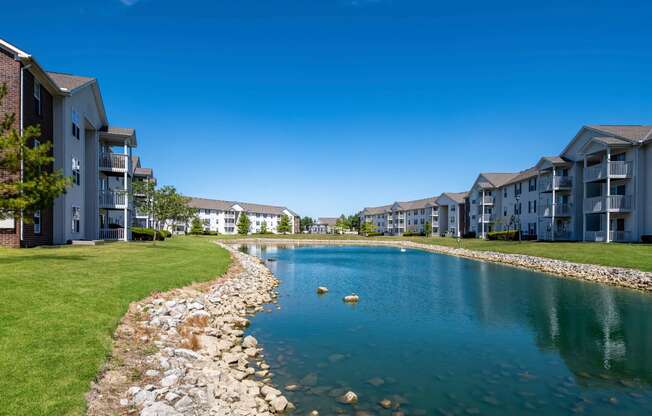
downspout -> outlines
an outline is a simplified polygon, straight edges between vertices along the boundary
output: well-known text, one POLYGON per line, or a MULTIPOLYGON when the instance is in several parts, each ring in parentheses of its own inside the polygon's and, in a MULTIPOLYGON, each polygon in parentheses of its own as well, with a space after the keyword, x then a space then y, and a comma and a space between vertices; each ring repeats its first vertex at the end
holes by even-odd
MULTIPOLYGON (((23 136, 24 128, 24 70, 30 68, 31 64, 21 66, 20 79, 20 101, 19 132, 21 137, 23 136)), ((19 236, 20 240, 19 244, 24 241, 24 229, 23 231, 24 219, 23 212, 21 209, 20 213, 19 226, 19 236)), ((20 163, 20 180, 22 184, 24 177, 24 162, 23 157, 22 150, 21 148, 20 163)))

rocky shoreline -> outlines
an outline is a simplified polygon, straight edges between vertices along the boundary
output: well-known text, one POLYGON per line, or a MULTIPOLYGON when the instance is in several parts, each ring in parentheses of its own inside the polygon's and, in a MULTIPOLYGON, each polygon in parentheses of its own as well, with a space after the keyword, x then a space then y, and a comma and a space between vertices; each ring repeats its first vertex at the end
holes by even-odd
POLYGON ((116 331, 112 357, 87 396, 88 415, 103 415, 112 414, 152 416, 237 415, 243 416, 270 415, 291 411, 294 407, 272 383, 272 375, 255 338, 244 335, 243 329, 250 325, 246 317, 263 310, 263 305, 275 302, 278 281, 259 259, 239 252, 234 247, 217 243, 230 251, 233 261, 225 276, 211 283, 174 290, 164 294, 158 294, 132 305, 116 331))
POLYGON ((578 263, 519 254, 510 254, 487 251, 479 251, 436 245, 418 243, 409 241, 335 240, 278 239, 252 238, 239 239, 227 241, 231 244, 262 244, 277 245, 281 244, 302 245, 349 245, 372 246, 384 246, 415 249, 431 252, 457 256, 477 260, 493 262, 546 273, 558 276, 578 279, 646 291, 652 291, 652 273, 631 269, 578 263))

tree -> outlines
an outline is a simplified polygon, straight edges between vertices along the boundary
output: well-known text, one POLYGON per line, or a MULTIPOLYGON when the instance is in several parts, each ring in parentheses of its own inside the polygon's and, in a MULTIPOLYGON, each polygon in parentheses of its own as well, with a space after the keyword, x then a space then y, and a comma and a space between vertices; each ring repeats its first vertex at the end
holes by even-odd
POLYGON ((238 234, 243 235, 248 235, 251 223, 251 222, 246 213, 245 212, 241 212, 237 224, 238 234))
MULTIPOLYGON (((53 171, 50 167, 55 159, 51 154, 52 145, 50 141, 43 140, 42 144, 36 145, 35 141, 41 137, 41 132, 39 126, 29 126, 25 128, 22 134, 14 127, 15 121, 15 113, 6 113, 0 123, 0 171, 5 173, 0 180, 0 218, 17 218, 22 216, 24 221, 29 222, 36 211, 50 207, 58 196, 64 193, 72 183, 72 178, 65 177, 61 171, 53 171)), ((0 103, 7 95, 7 86, 3 82, 0 86, 0 103)))
POLYGON ((304 216, 304 217, 300 219, 300 226, 301 230, 308 230, 313 224, 314 226, 314 220, 310 217, 304 216))
POLYGON ((430 221, 426 221, 424 231, 425 236, 431 236, 432 234, 432 225, 430 221))
POLYGON ((203 233, 204 229, 203 225, 201 221, 198 217, 194 217, 192 220, 191 225, 190 234, 198 235, 203 233))
POLYGON ((263 221, 261 225, 260 232, 262 234, 267 234, 268 232, 267 225, 266 221, 263 221))
POLYGON ((284 234, 289 233, 291 232, 291 228, 289 218, 287 215, 283 214, 280 219, 279 223, 277 227, 277 231, 284 234))
POLYGON ((350 225, 347 217, 343 214, 336 220, 336 223, 335 225, 338 230, 340 233, 350 228, 350 225))
POLYGON ((360 234, 365 235, 375 232, 377 227, 371 222, 367 222, 365 221, 360 227, 360 234))
POLYGON ((153 216, 158 227, 168 223, 175 224, 179 221, 185 221, 187 223, 192 216, 194 216, 196 211, 188 206, 190 199, 179 194, 174 186, 164 186, 154 192, 153 203, 153 216))
POLYGON ((348 221, 350 229, 359 231, 360 227, 360 219, 359 215, 351 215, 348 217, 348 221))
POLYGON ((154 221, 154 202, 156 194, 156 188, 153 181, 132 181, 132 191, 133 195, 138 196, 134 200, 134 204, 138 212, 146 215, 154 221))

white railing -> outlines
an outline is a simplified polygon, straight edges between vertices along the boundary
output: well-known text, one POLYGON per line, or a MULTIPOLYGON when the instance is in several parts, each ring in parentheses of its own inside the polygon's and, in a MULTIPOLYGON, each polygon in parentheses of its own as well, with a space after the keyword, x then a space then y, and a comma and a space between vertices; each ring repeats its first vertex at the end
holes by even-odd
POLYGON ((124 154, 110 153, 101 153, 99 156, 99 165, 100 169, 109 169, 115 171, 126 171, 129 165, 128 162, 128 155, 124 154))
POLYGON ((491 214, 481 214, 483 215, 479 215, 479 222, 483 223, 487 223, 495 221, 494 220, 494 216, 491 214))
POLYGON ((572 176, 553 176, 555 177, 550 176, 544 176, 539 179, 539 190, 543 192, 550 191, 552 190, 554 184, 554 189, 567 189, 572 188, 572 176))
POLYGON ((612 195, 608 196, 603 196, 584 199, 584 211, 589 213, 602 212, 606 212, 606 210, 619 212, 620 211, 628 211, 632 209, 632 202, 633 200, 632 195, 612 195))
POLYGON ((566 241, 571 240, 573 234, 569 231, 555 231, 554 233, 551 231, 544 231, 537 235, 538 239, 546 241, 552 241, 554 236, 554 241, 566 241))
POLYGON ((124 190, 101 190, 98 194, 99 204, 100 208, 127 208, 129 200, 128 192, 124 190))
MULTIPOLYGON (((572 216, 572 205, 567 203, 555 203, 554 206, 554 213, 556 217, 565 217, 572 216)), ((549 204, 544 205, 543 210, 543 217, 552 217, 553 213, 553 204, 547 203, 549 204)))
POLYGON ((598 242, 605 242, 606 240, 606 232, 604 231, 585 231, 585 241, 598 242))
MULTIPOLYGON (((611 161, 609 164, 609 177, 624 178, 631 177, 633 172, 633 165, 631 161, 611 161)), ((585 169, 584 178, 585 181, 594 181, 608 178, 607 177, 607 163, 602 162, 596 165, 590 166, 585 169)))
POLYGON ((124 228, 116 228, 112 229, 100 229, 99 236, 100 240, 124 240, 124 232, 125 232, 124 228))
POLYGON ((632 195, 612 195, 607 197, 609 210, 612 211, 628 211, 632 209, 632 199, 633 201, 632 195))
POLYGON ((609 164, 609 172, 610 176, 615 177, 631 177, 632 175, 633 167, 632 162, 628 161, 611 161, 609 164))
POLYGON ((630 231, 609 231, 610 241, 621 242, 625 242, 632 241, 631 236, 632 235, 630 231))
POLYGON ((492 196, 484 196, 482 199, 482 204, 485 205, 493 205, 494 203, 494 197, 492 196))

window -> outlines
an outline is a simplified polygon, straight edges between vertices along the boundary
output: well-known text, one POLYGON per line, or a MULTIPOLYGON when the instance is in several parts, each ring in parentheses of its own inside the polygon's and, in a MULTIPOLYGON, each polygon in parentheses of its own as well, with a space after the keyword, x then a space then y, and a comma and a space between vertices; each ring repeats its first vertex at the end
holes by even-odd
POLYGON ((504 197, 507 198, 507 189, 505 186, 504 191, 504 197))
POLYGON ((508 216, 507 215, 507 210, 508 209, 504 208, 504 217, 508 216))
POLYGON ((536 200, 532 201, 533 203, 533 213, 536 213, 537 211, 537 201, 536 200))
POLYGON ((522 192, 522 183, 517 183, 513 185, 515 186, 514 187, 515 195, 520 195, 522 192))
POLYGON ((34 80, 34 102, 35 106, 34 110, 36 114, 40 116, 41 114, 41 106, 42 108, 41 101, 41 84, 36 80, 34 80))
POLYGON ((537 190, 536 186, 537 182, 536 178, 530 178, 528 182, 528 188, 530 192, 535 191, 537 190))
POLYGON ((76 139, 80 140, 80 130, 79 126, 80 122, 79 116, 77 112, 73 110, 71 115, 72 123, 72 134, 76 139))
POLYGON ((73 182, 76 186, 81 184, 80 165, 79 160, 75 159, 77 158, 72 158, 72 170, 73 182))
POLYGON ((451 206, 450 210, 451 212, 455 212, 456 210, 456 206, 454 205, 452 206, 451 206))
POLYGON ((72 210, 72 232, 75 233, 79 233, 80 229, 80 208, 78 207, 74 207, 73 205, 72 210))
POLYGON ((531 201, 528 201, 528 213, 531 213, 531 201))
POLYGON ((41 234, 41 212, 40 210, 36 210, 33 215, 33 224, 34 234, 41 234))

